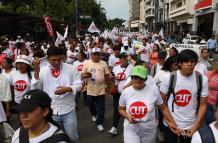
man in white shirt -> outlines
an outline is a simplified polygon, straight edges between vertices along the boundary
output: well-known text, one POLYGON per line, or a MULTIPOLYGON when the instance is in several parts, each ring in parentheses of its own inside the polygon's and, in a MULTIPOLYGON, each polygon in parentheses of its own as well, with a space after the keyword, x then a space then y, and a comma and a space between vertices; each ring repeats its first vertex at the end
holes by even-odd
POLYGON ((66 132, 70 138, 71 142, 77 142, 79 137, 78 138, 77 125, 77 120, 75 108, 75 93, 81 89, 81 81, 78 77, 77 72, 73 71, 72 65, 67 64, 62 62, 63 54, 63 52, 61 48, 56 47, 52 47, 48 49, 47 54, 49 65, 41 69, 40 68, 39 66, 40 62, 39 60, 35 60, 33 64, 34 66, 34 75, 31 82, 32 82, 33 88, 37 88, 41 89, 47 93, 51 98, 52 100, 51 107, 53 110, 53 120, 57 122, 66 132))
POLYGON ((187 49, 180 52, 178 57, 179 69, 174 76, 177 78, 174 86, 173 93, 169 93, 169 88, 171 83, 169 82, 171 77, 169 73, 166 75, 161 83, 160 90, 161 94, 167 105, 177 125, 181 130, 181 136, 179 137, 175 134, 170 131, 168 127, 166 127, 164 133, 164 137, 165 143, 175 143, 179 140, 182 142, 191 143, 191 138, 194 132, 198 130, 202 123, 206 111, 207 105, 208 86, 208 82, 207 77, 199 73, 198 73, 201 77, 201 82, 200 83, 202 87, 201 92, 199 93, 197 81, 199 76, 193 71, 198 61, 198 55, 192 50, 187 49))

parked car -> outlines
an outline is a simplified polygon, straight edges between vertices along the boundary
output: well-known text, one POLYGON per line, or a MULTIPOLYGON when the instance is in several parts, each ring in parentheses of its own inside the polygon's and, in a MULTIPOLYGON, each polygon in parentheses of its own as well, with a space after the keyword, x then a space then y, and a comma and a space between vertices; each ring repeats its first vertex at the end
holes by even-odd
POLYGON ((199 43, 203 44, 205 41, 202 37, 195 35, 190 35, 186 36, 184 39, 183 37, 182 43, 185 44, 197 44, 199 39, 201 41, 199 43))

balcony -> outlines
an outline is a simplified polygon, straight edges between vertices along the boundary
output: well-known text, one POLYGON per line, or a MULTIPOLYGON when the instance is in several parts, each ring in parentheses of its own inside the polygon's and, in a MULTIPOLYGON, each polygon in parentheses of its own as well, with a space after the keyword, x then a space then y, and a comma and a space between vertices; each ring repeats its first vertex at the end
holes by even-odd
POLYGON ((154 9, 156 8, 152 5, 148 5, 146 6, 145 7, 145 11, 152 9, 154 9))
POLYGON ((149 11, 151 12, 146 12, 145 14, 145 18, 154 18, 155 16, 155 15, 154 11, 149 11))

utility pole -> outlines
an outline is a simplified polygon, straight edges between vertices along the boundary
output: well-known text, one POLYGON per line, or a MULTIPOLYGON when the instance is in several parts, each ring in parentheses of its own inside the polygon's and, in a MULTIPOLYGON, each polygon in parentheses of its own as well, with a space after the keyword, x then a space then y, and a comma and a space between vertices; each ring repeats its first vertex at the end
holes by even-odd
POLYGON ((78 33, 78 0, 75 0, 76 14, 76 18, 75 22, 76 20, 75 25, 75 34, 77 37, 78 33))

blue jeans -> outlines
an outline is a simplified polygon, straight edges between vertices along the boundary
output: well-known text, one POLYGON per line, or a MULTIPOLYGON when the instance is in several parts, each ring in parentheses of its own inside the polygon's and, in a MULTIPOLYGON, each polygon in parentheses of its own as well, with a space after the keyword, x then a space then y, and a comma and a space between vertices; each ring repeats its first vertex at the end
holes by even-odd
POLYGON ((105 103, 105 95, 95 96, 93 96, 87 95, 87 103, 89 107, 90 111, 92 115, 92 116, 96 116, 97 114, 97 122, 96 120, 97 125, 103 125, 104 121, 104 117, 105 103))
POLYGON ((69 137, 71 141, 71 143, 77 143, 79 138, 77 128, 77 119, 76 112, 77 111, 73 110, 72 111, 66 114, 62 115, 53 115, 53 119, 66 133, 69 137))

